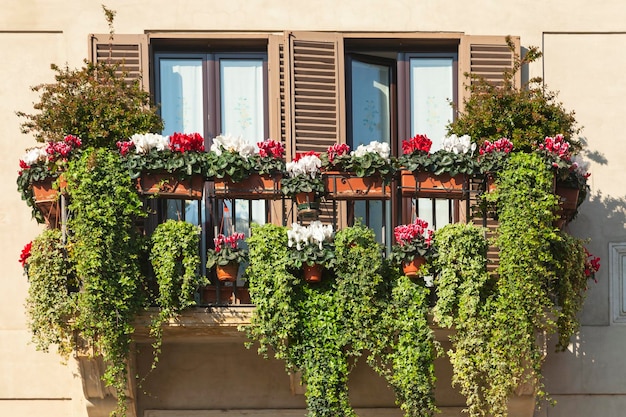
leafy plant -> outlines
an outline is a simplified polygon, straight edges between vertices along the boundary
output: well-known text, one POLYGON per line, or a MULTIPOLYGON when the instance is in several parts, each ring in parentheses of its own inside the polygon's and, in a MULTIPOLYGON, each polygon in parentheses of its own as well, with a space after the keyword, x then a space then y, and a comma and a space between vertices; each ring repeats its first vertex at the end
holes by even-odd
POLYGON ((226 135, 221 135, 213 139, 209 156, 210 172, 209 177, 222 178, 228 177, 234 182, 239 182, 248 177, 253 173, 263 175, 282 174, 285 170, 285 162, 284 158, 285 150, 283 146, 280 142, 270 139, 257 143, 258 151, 250 144, 245 141, 240 137, 234 137, 226 135))
POLYGON ((44 231, 33 241, 29 251, 23 255, 23 265, 27 273, 29 284, 28 295, 26 301, 26 312, 28 319, 28 326, 32 333, 32 339, 37 349, 47 352, 51 345, 56 345, 58 353, 67 358, 75 346, 72 321, 79 313, 77 306, 78 284, 73 262, 68 258, 66 248, 63 242, 61 231, 57 229, 49 229, 44 231))
POLYGON ((472 95, 464 101, 464 112, 448 125, 448 132, 459 135, 470 135, 480 145, 486 140, 493 142, 503 137, 509 138, 517 150, 532 151, 545 137, 560 133, 578 150, 582 145, 573 137, 581 130, 576 126, 575 113, 567 111, 557 99, 557 94, 545 89, 540 78, 533 78, 527 84, 520 88, 515 85, 515 76, 522 67, 539 59, 542 55, 538 47, 530 46, 523 58, 515 53, 515 46, 510 38, 506 40, 515 58, 511 70, 505 71, 502 85, 495 85, 476 75, 466 74, 471 80, 466 87, 472 95))
POLYGON ((118 399, 118 407, 113 414, 124 415, 126 407, 126 387, 127 373, 126 362, 129 352, 133 328, 131 323, 137 313, 145 307, 145 282, 140 266, 142 243, 135 226, 134 220, 145 216, 141 202, 126 171, 122 167, 119 154, 103 149, 87 149, 79 160, 71 162, 66 174, 68 191, 70 198, 68 228, 69 232, 68 254, 75 267, 76 275, 82 286, 78 296, 78 314, 75 324, 80 336, 93 346, 107 364, 103 378, 106 384, 114 388, 118 399))
POLYGON ((412 171, 430 172, 436 175, 440 175, 446 173, 452 176, 460 174, 472 174, 476 173, 478 168, 476 160, 473 154, 474 144, 470 147, 471 141, 469 136, 464 136, 463 141, 454 135, 447 138, 444 142, 444 148, 434 152, 430 153, 432 142, 427 136, 419 134, 411 138, 402 142, 403 155, 399 159, 399 164, 407 170, 412 171))
POLYGON ((406 225, 399 225, 394 228, 394 235, 396 243, 392 247, 389 261, 399 264, 412 261, 416 257, 425 257, 429 259, 436 257, 437 252, 432 243, 433 230, 427 229, 429 223, 417 217, 413 223, 406 225))
POLYGON ((292 197, 299 193, 308 193, 312 192, 321 195, 325 191, 320 169, 322 164, 318 153, 312 151, 304 153, 297 153, 293 160, 286 164, 286 176, 281 179, 281 189, 284 195, 292 197))
POLYGON ((247 250, 242 247, 239 247, 238 241, 243 240, 245 236, 243 233, 235 233, 228 237, 220 233, 214 240, 214 248, 207 251, 207 268, 211 268, 217 265, 223 266, 231 263, 235 263, 239 264, 247 261, 248 257, 247 250))
POLYGON ((123 166, 127 169, 132 179, 136 179, 143 173, 153 173, 166 172, 175 175, 180 178, 187 178, 195 174, 207 177, 210 173, 208 155, 204 150, 204 139, 197 133, 187 134, 175 133, 169 137, 165 137, 158 134, 135 134, 127 141, 116 142, 122 158, 123 166))
POLYGON ((85 147, 105 147, 114 150, 116 142, 122 138, 127 138, 136 133, 162 131, 163 125, 155 107, 150 105, 149 94, 142 90, 138 79, 128 83, 127 78, 118 76, 118 67, 105 62, 93 63, 86 61, 83 67, 79 69, 62 68, 52 63, 51 68, 55 73, 55 82, 47 84, 40 84, 30 88, 35 92, 40 94, 39 102, 34 104, 35 113, 29 114, 18 110, 17 115, 26 119, 21 126, 22 133, 33 133, 38 142, 61 141, 68 133, 80 137, 85 147))
POLYGON ((347 144, 336 144, 329 147, 326 152, 320 156, 322 163, 322 167, 326 170, 335 170, 347 172, 352 172, 358 177, 367 177, 378 175, 386 182, 390 182, 392 177, 396 170, 395 162, 390 155, 390 146, 386 143, 373 141, 366 145, 360 145, 352 152, 347 144))
POLYGON ((333 242, 333 233, 332 226, 324 225, 319 221, 314 221, 308 226, 302 226, 293 222, 291 230, 287 230, 289 253, 289 258, 294 268, 299 269, 305 264, 311 266, 315 264, 323 265, 328 268, 332 268, 335 260, 335 246, 333 242))
POLYGON ((157 226, 151 237, 152 246, 150 253, 150 259, 158 287, 157 305, 160 309, 158 315, 153 318, 150 333, 155 339, 153 345, 156 363, 162 342, 162 324, 170 318, 174 317, 186 308, 195 305, 194 293, 199 288, 207 284, 206 278, 199 273, 200 259, 199 253, 200 235, 200 228, 184 221, 169 220, 157 226))

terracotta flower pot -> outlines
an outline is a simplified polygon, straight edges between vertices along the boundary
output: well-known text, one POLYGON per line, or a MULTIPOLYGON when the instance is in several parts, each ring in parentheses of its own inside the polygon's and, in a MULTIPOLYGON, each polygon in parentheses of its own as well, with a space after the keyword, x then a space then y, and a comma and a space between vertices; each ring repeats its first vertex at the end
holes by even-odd
POLYGON ((305 193, 299 193, 294 196, 297 206, 298 213, 298 217, 303 220, 314 220, 318 219, 319 215, 319 203, 316 199, 316 196, 314 192, 309 192, 305 193))
POLYGON ((256 199, 280 199, 282 195, 280 187, 280 182, 282 175, 278 174, 273 176, 269 175, 253 174, 238 182, 234 182, 228 177, 220 179, 214 179, 214 195, 218 197, 227 198, 256 199))
POLYGON ((401 183, 402 195, 408 197, 436 198, 457 199, 462 199, 466 194, 465 184, 467 183, 467 176, 463 174, 459 174, 452 176, 446 173, 438 175, 428 172, 416 172, 405 170, 401 170, 401 183))
POLYGON ((47 225, 51 228, 56 228, 60 225, 61 211, 61 205, 59 199, 60 194, 64 193, 67 183, 62 174, 57 181, 58 188, 54 188, 53 183, 57 180, 52 178, 48 178, 41 181, 37 181, 32 183, 33 198, 37 207, 42 214, 47 225))
POLYGON ((216 265, 216 271, 218 280, 225 282, 232 282, 236 281, 238 274, 239 264, 235 262, 231 262, 226 265, 216 265))
POLYGON ((305 263, 303 266, 304 278, 306 282, 313 283, 317 283, 321 281, 322 277, 323 265, 319 264, 315 264, 310 266, 305 263))
POLYGON ((406 276, 410 278, 414 278, 419 276, 420 267, 426 263, 426 258, 419 256, 417 256, 410 261, 402 262, 403 271, 406 276))
POLYGON ((189 178, 183 179, 168 173, 145 173, 140 176, 137 181, 137 188, 143 195, 153 195, 173 199, 178 199, 201 200, 204 186, 204 181, 201 175, 193 175, 189 178))

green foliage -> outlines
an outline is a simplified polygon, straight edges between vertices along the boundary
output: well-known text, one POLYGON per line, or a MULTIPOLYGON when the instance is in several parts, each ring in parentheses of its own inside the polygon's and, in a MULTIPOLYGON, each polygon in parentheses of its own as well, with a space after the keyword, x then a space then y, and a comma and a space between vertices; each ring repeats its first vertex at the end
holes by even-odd
POLYGON ((200 259, 199 253, 200 235, 201 228, 185 221, 167 220, 166 222, 158 225, 151 237, 152 245, 150 253, 150 259, 158 286, 157 304, 160 308, 159 314, 153 318, 150 334, 156 339, 153 345, 156 362, 162 341, 162 325, 166 320, 179 314, 183 309, 195 305, 194 292, 208 283, 205 277, 199 273, 200 259))
POLYGON ((207 261, 206 265, 208 269, 212 268, 217 265, 224 266, 233 263, 241 264, 247 262, 248 254, 246 250, 242 248, 233 248, 226 246, 217 251, 211 248, 207 252, 207 261))
POLYGON ((289 253, 289 259, 294 268, 301 268, 304 264, 308 264, 310 266, 317 264, 323 265, 327 268, 332 268, 335 264, 335 245, 331 242, 323 242, 320 250, 319 244, 310 243, 306 244, 299 249, 298 250, 295 246, 290 248, 289 253))
POLYGON ((479 170, 479 165, 474 155, 470 152, 464 153, 456 153, 448 151, 442 149, 432 153, 422 152, 415 152, 401 156, 399 159, 399 164, 409 171, 416 171, 431 172, 438 176, 446 172, 452 176, 460 174, 476 174, 479 170))
POLYGON ((94 346, 107 365, 104 375, 104 381, 115 389, 118 399, 117 415, 123 415, 125 410, 126 365, 133 329, 131 323, 135 316, 144 306, 145 283, 140 268, 141 242, 134 225, 135 218, 145 216, 141 202, 126 171, 121 167, 119 154, 103 149, 87 149, 79 160, 71 163, 67 173, 67 189, 70 196, 68 230, 72 231, 69 236, 68 251, 71 260, 75 265, 76 274, 82 286, 78 296, 79 315, 76 319, 76 327, 81 337, 94 346))
POLYGON ((328 157, 326 153, 321 155, 323 166, 328 170, 335 170, 347 172, 352 172, 358 177, 369 177, 377 175, 381 177, 385 182, 390 182, 397 169, 395 160, 383 157, 379 154, 375 152, 367 152, 361 156, 357 156, 348 154, 337 156, 334 159, 332 164, 328 162, 328 157))
POLYGON ((249 326, 245 329, 250 339, 260 342, 259 353, 266 356, 270 347, 276 358, 285 360, 287 372, 301 371, 307 387, 306 396, 310 416, 355 416, 349 402, 347 385, 348 376, 356 358, 366 352, 372 352, 369 360, 389 381, 396 391, 398 399, 408 416, 424 415, 434 408, 432 401, 433 382, 432 361, 434 353, 431 333, 426 320, 427 304, 426 300, 427 290, 410 282, 398 285, 391 303, 389 291, 398 275, 383 262, 382 247, 377 243, 373 232, 360 224, 337 232, 335 239, 336 263, 332 273, 327 273, 320 284, 311 285, 304 282, 298 274, 287 247, 287 233, 286 228, 267 224, 262 226, 255 225, 248 241, 250 249, 250 265, 247 271, 252 302, 257 306, 249 326))
POLYGON ((34 133, 35 138, 41 142, 62 140, 65 135, 72 134, 80 137, 85 147, 103 147, 115 149, 115 143, 136 133, 157 132, 162 130, 163 125, 155 107, 150 106, 149 94, 142 90, 139 81, 127 82, 124 77, 116 76, 117 67, 111 64, 86 62, 82 68, 73 70, 68 67, 62 68, 54 64, 50 67, 55 73, 55 82, 32 87, 33 92, 40 93, 40 101, 34 104, 35 114, 29 114, 19 111, 17 115, 27 120, 21 125, 22 133, 34 133))
MULTIPOLYGON (((471 94, 464 104, 465 109, 448 127, 448 132, 460 135, 467 134, 480 145, 486 140, 494 141, 504 136, 512 141, 516 150, 530 151, 546 137, 561 133, 575 148, 581 145, 573 138, 580 130, 576 125, 574 112, 568 112, 557 99, 557 94, 544 88, 541 79, 535 78, 521 88, 516 87, 514 81, 515 74, 525 65, 541 57, 541 53, 537 47, 529 47, 523 58, 516 54, 512 70, 504 73, 504 84, 500 86, 491 84, 478 76, 465 74, 472 79, 467 88, 471 94)), ((510 39, 508 39, 510 49, 515 54, 515 48, 510 39)))
POLYGON ((292 197, 299 193, 304 193, 313 192, 319 195, 323 194, 325 191, 324 183, 319 175, 313 178, 309 175, 299 175, 294 177, 284 176, 281 180, 281 190, 284 195, 292 197))
POLYGON ((173 174, 183 179, 188 178, 195 174, 199 174, 206 178, 210 177, 209 157, 208 153, 196 151, 175 152, 168 149, 161 150, 151 149, 147 154, 139 154, 135 152, 130 152, 122 157, 122 164, 128 171, 132 179, 138 178, 142 173, 167 172, 173 174))
POLYGON ((32 333, 32 338, 37 349, 48 352, 50 345, 56 345, 59 353, 67 358, 75 346, 71 321, 78 313, 76 301, 77 296, 78 284, 74 271, 74 266, 68 257, 62 239, 61 231, 57 229, 47 229, 32 242, 31 254, 27 262, 27 275, 30 284, 26 301, 26 311, 28 319, 28 326, 32 333))

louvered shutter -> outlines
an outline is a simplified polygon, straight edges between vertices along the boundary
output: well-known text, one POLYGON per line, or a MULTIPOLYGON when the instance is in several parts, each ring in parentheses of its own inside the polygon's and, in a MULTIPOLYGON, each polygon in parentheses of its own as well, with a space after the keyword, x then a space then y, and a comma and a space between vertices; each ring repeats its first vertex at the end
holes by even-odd
MULTIPOLYGON (((500 86, 503 82, 503 75, 504 71, 509 70, 513 67, 514 59, 514 53, 520 55, 520 37, 510 37, 515 45, 515 50, 513 53, 507 44, 505 36, 462 36, 459 48, 459 102, 460 110, 463 111, 463 106, 464 100, 468 98, 470 92, 465 88, 471 80, 465 76, 467 74, 478 75, 490 83, 500 86)), ((515 75, 514 81, 516 86, 521 86, 521 75, 519 71, 515 75)))
POLYGON ((312 33, 295 32, 287 34, 288 56, 289 70, 286 74, 289 88, 286 92, 289 105, 286 115, 289 119, 286 124, 294 152, 313 151, 324 152, 332 143, 345 142, 344 81, 344 65, 343 42, 340 34, 312 33))
POLYGON ((105 62, 118 65, 120 76, 124 76, 129 81, 140 79, 142 86, 145 91, 149 91, 149 71, 148 42, 147 35, 125 35, 95 34, 89 36, 89 57, 91 61, 96 63, 105 62))

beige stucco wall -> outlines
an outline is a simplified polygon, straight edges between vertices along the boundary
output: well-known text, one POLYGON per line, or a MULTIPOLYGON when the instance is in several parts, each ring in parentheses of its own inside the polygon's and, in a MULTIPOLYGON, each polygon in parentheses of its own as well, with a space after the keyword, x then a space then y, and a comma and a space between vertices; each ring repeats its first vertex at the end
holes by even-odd
MULTIPOLYGON (((610 325, 608 249, 609 242, 626 242, 623 175, 626 145, 621 136, 624 108, 626 61, 626 4, 620 0, 587 1, 541 0, 506 2, 491 0, 410 1, 388 0, 228 0, 112 0, 105 3, 117 12, 116 33, 141 33, 154 30, 199 31, 236 30, 451 31, 477 35, 519 34, 523 46, 534 45, 542 47, 546 56, 530 68, 530 76, 544 76, 549 89, 558 90, 566 108, 575 110, 590 148, 598 156, 592 166, 592 195, 569 230, 578 236, 593 238, 589 248, 604 261, 596 283, 590 285, 580 336, 566 353, 548 356, 546 365, 547 387, 560 403, 537 413, 543 417, 622 416, 626 399, 626 363, 620 350, 626 343, 626 326, 610 325)), ((0 416, 81 416, 87 413, 74 366, 62 366, 57 355, 35 352, 29 342, 22 309, 28 285, 16 260, 21 249, 40 230, 16 192, 15 179, 18 158, 32 141, 20 133, 16 110, 30 111, 36 97, 28 87, 51 79, 50 62, 79 66, 87 53, 87 33, 106 33, 108 29, 98 0, 5 0, 0 18, 0 51, 5 63, 0 68, 0 120, 4 134, 0 142, 0 189, 5 197, 0 212, 0 262, 4 270, 0 295, 0 416)), ((286 407, 301 406, 304 399, 287 395, 288 383, 279 364, 258 363, 254 353, 232 344, 228 364, 218 364, 218 375, 230 378, 239 359, 249 366, 244 387, 254 393, 253 379, 259 373, 280 391, 280 404, 286 407)), ((205 355, 197 346, 167 346, 164 351, 189 358, 176 366, 212 376, 210 360, 216 347, 210 347, 205 355), (199 363, 204 355, 208 362, 199 363)), ((153 374, 161 380, 171 377, 160 368, 153 374)))

